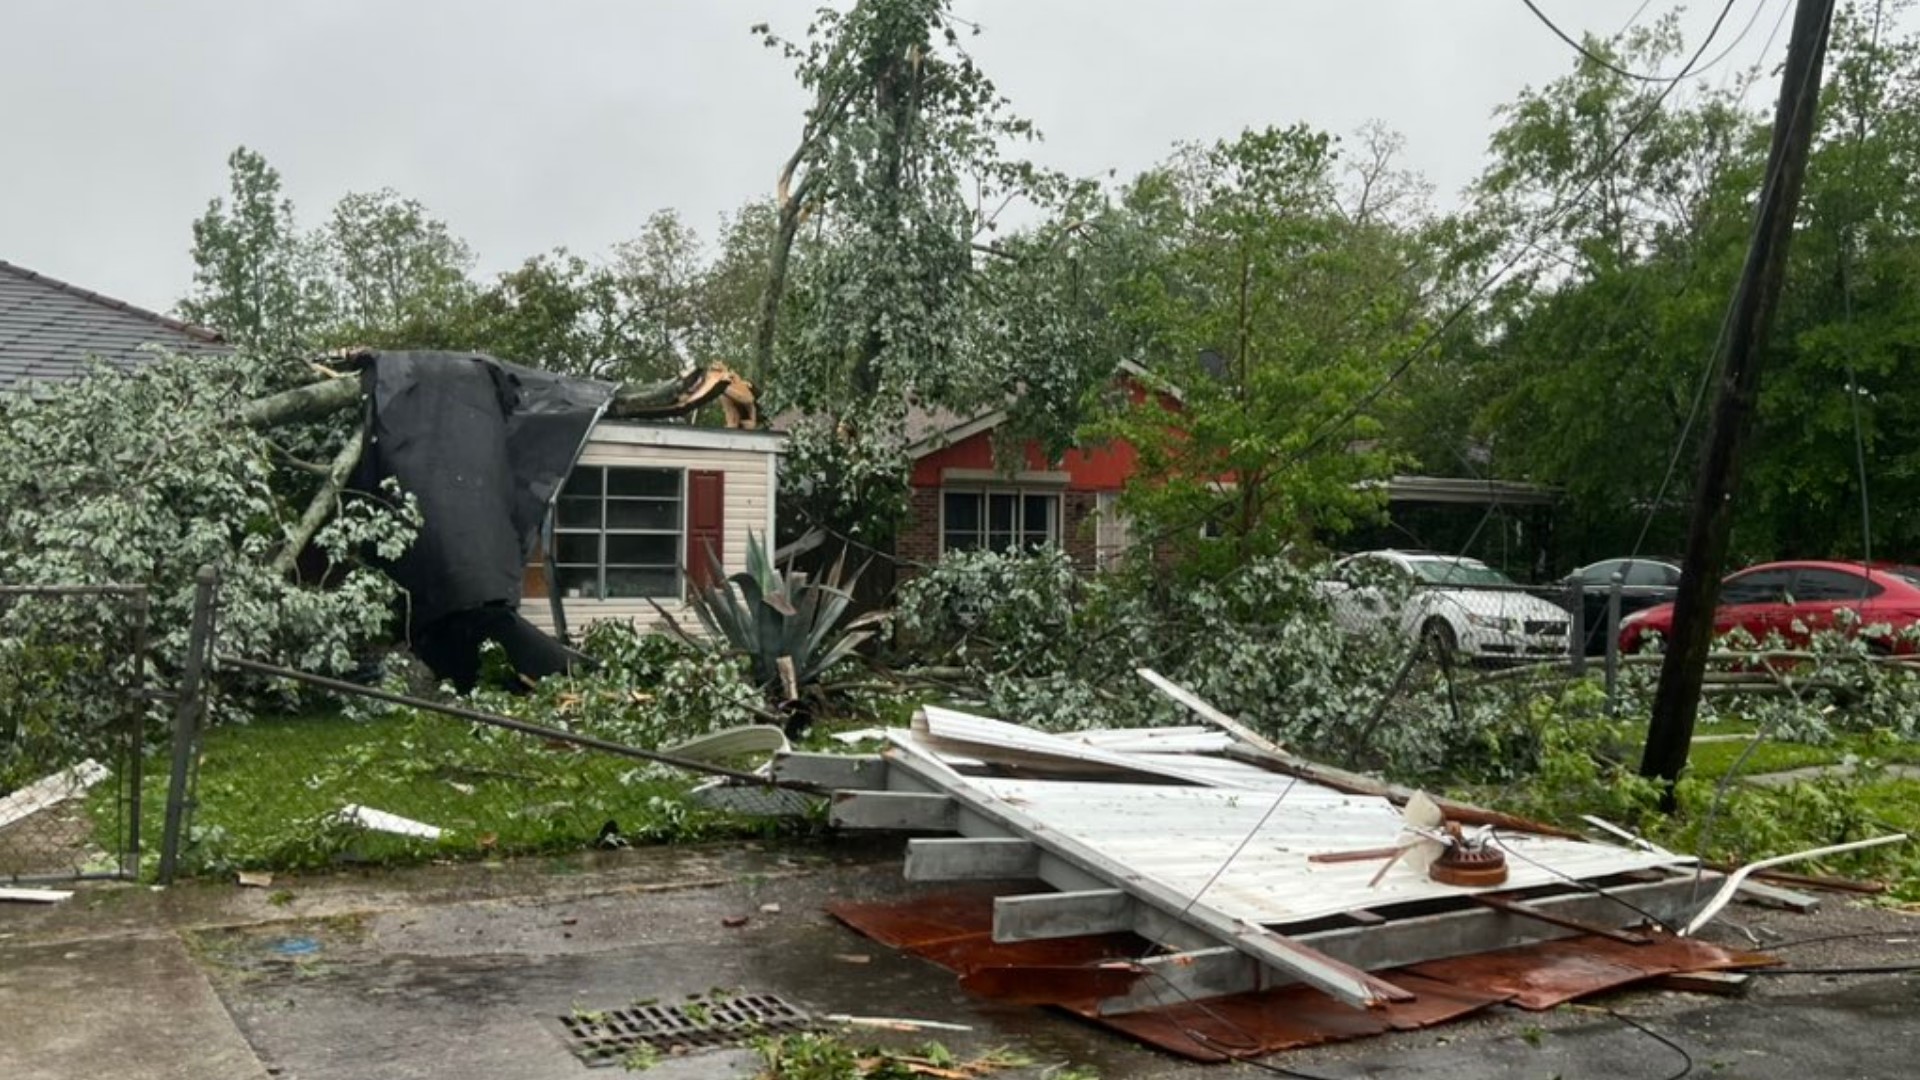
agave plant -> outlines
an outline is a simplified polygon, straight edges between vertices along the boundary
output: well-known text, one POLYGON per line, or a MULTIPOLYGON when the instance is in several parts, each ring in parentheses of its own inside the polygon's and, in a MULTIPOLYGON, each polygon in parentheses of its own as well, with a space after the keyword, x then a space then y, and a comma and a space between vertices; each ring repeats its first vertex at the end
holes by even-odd
POLYGON ((846 575, 844 551, 825 575, 814 581, 806 572, 778 570, 768 548, 749 532, 746 570, 722 578, 714 551, 704 553, 714 570, 707 584, 690 590, 690 603, 705 634, 694 634, 657 603, 653 603, 674 635, 697 645, 723 647, 748 657, 755 680, 782 705, 792 707, 806 688, 817 686, 824 674, 874 635, 863 628, 884 619, 885 611, 869 612, 842 622, 852 601, 852 589, 866 566, 846 575))

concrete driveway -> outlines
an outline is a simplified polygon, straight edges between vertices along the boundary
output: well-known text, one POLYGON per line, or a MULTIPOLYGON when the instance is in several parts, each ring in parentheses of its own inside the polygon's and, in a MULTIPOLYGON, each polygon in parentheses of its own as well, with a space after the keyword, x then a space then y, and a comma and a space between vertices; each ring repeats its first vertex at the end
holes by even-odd
MULTIPOLYGON (((1042 1064, 1004 1076, 1043 1077, 1069 1063, 1111 1078, 1251 1077, 1272 1074, 1253 1065, 1193 1066, 1056 1012, 988 1003, 963 995, 951 973, 872 944, 821 913, 830 899, 904 896, 896 844, 839 842, 817 847, 671 849, 281 880, 266 890, 203 883, 157 892, 131 887, 94 888, 57 907, 0 907, 0 1076, 15 1080, 256 1080, 267 1076, 317 1080, 568 1080, 622 1074, 580 1065, 556 1034, 558 1017, 651 999, 672 1003, 718 990, 771 992, 810 1012, 917 1018, 966 1025, 971 1031, 936 1036, 962 1053, 1010 1045, 1042 1064)), ((1661 992, 1618 996, 1601 1004, 1679 1045, 1677 1050, 1605 1011, 1576 1007, 1539 1015, 1501 1009, 1461 1024, 1268 1059, 1300 1074, 1323 1077, 1572 1078, 1702 1076, 1809 1078, 1910 1076, 1920 1036, 1920 978, 1801 977, 1767 979, 1743 1001, 1661 992)), ((1869 935, 1789 949, 1781 956, 1804 967, 1920 960, 1920 923, 1900 913, 1851 907, 1832 899, 1817 917, 1735 908, 1732 917, 1773 940, 1855 932, 1869 935)), ((719 1050, 665 1060, 647 1074, 664 1079, 753 1076, 759 1062, 751 1052, 719 1050)), ((872 1041, 910 1044, 928 1037, 878 1033, 872 1041)))

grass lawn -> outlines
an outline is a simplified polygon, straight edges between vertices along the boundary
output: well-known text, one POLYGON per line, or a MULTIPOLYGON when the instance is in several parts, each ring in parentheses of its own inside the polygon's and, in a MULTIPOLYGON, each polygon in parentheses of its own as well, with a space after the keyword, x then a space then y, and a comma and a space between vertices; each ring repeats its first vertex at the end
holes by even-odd
MULTIPOLYGON (((610 832, 629 842, 688 838, 756 826, 694 807, 682 798, 693 781, 677 773, 638 762, 439 717, 406 713, 368 718, 323 714, 267 718, 212 729, 205 739, 186 865, 196 871, 314 868, 340 861, 398 862, 586 848, 610 832), (330 820, 347 804, 364 805, 445 829, 439 841, 428 841, 372 832, 330 820)), ((147 763, 142 819, 149 867, 158 859, 168 762, 158 756, 147 763)), ((114 811, 110 800, 95 797, 95 820, 108 821, 114 811)))

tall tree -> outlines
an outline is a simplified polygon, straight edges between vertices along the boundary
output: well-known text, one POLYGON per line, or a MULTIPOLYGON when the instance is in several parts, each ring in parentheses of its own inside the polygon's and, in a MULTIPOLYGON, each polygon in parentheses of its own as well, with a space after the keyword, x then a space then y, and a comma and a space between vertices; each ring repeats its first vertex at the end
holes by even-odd
POLYGON ((969 332, 969 304, 977 277, 974 245, 1008 201, 1049 189, 1048 177, 1003 153, 1005 146, 1034 137, 1032 126, 1008 113, 1007 104, 962 46, 950 0, 860 0, 845 13, 822 9, 799 44, 756 30, 794 63, 798 80, 812 96, 798 144, 781 171, 776 200, 776 223, 755 345, 754 369, 765 374, 771 398, 814 415, 820 422, 796 432, 793 455, 797 471, 817 477, 818 512, 855 531, 882 532, 904 504, 903 420, 909 404, 964 410, 990 398, 1005 381, 986 368, 994 359, 954 347, 969 332), (795 277, 789 269, 803 223, 817 238, 795 277), (781 323, 789 309, 805 313, 795 326, 781 323))
POLYGON ((292 202, 281 195, 281 177, 260 154, 242 146, 229 155, 229 196, 211 200, 205 213, 193 223, 192 257, 196 266, 191 290, 178 306, 181 317, 216 329, 235 342, 270 357, 290 356, 309 346, 331 313, 332 299, 320 272, 320 254, 313 242, 296 231, 292 202))
POLYGON ((337 308, 328 335, 335 343, 420 347, 466 347, 463 323, 475 289, 468 276, 474 261, 470 248, 442 221, 432 217, 420 202, 386 188, 370 193, 349 193, 336 204, 322 237, 337 308))
POLYGON ((1132 184, 1123 201, 1161 240, 1121 283, 1115 317, 1129 327, 1172 393, 1147 394, 1105 431, 1124 438, 1140 452, 1141 469, 1125 499, 1142 532, 1185 551, 1201 568, 1217 570, 1377 515, 1384 493, 1362 481, 1383 479, 1389 463, 1376 441, 1382 429, 1364 399, 1423 330, 1425 272, 1417 239, 1425 199, 1381 203, 1366 183, 1341 176, 1339 148, 1331 136, 1298 126, 1255 131, 1209 146, 1191 146, 1132 184), (1330 439, 1326 428, 1337 419, 1345 422, 1330 439))

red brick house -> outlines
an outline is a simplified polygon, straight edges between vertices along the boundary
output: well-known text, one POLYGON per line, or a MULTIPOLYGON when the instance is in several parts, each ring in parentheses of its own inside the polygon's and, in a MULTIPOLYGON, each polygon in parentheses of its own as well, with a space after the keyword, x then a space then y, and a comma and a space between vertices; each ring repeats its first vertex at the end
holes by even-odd
MULTIPOLYGON (((998 551, 1050 545, 1061 547, 1078 567, 1093 568, 1107 565, 1129 546, 1130 528, 1118 510, 1118 496, 1137 467, 1137 451, 1122 440, 1070 449, 1057 461, 1049 461, 1037 442, 1029 441, 1014 458, 1020 467, 1011 471, 995 459, 994 432, 1009 419, 1005 408, 967 416, 916 409, 908 416, 909 454, 913 459, 909 514, 896 539, 896 553, 906 567, 935 561, 948 551, 985 548, 998 551)), ((1142 373, 1131 365, 1123 365, 1125 390, 1137 400, 1149 391, 1131 376, 1142 373)))

